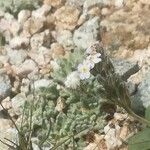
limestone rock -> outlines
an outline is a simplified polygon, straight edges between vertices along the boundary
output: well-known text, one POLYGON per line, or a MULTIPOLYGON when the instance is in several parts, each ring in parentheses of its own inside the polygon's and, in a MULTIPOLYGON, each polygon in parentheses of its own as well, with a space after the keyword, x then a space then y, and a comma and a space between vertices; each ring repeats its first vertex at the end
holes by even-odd
POLYGON ((89 0, 85 0, 83 7, 84 12, 85 11, 89 11, 88 10, 95 6, 99 6, 99 7, 103 5, 103 0, 91 0, 93 1, 89 0))
POLYGON ((64 55, 65 53, 64 48, 62 47, 63 46, 58 43, 54 43, 52 44, 51 45, 52 56, 55 60, 55 58, 59 58, 59 57, 64 55))
POLYGON ((11 91, 11 84, 8 76, 2 73, 0 75, 0 101, 9 95, 11 91))
POLYGON ((6 117, 5 114, 1 113, 2 109, 3 111, 2 105, 6 110, 12 109, 11 108, 12 105, 11 104, 10 97, 5 97, 7 98, 3 99, 2 103, 1 101, 2 107, 1 105, 0 108, 0 117, 5 118, 6 117))
POLYGON ((30 80, 26 78, 23 78, 22 81, 20 89, 21 93, 25 93, 26 94, 30 92, 29 89, 30 84, 30 80))
MULTIPOLYGON (((17 143, 18 141, 18 134, 16 129, 11 127, 12 128, 4 129, 6 130, 1 129, 0 132, 0 139, 4 140, 2 139, 6 138, 9 139, 9 140, 14 142, 17 143)), ((0 148, 3 150, 8 150, 8 146, 7 146, 0 142, 0 148)), ((3 140, 6 142, 8 141, 3 140)))
POLYGON ((22 111, 23 111, 23 107, 26 100, 26 98, 25 94, 21 93, 17 94, 14 98, 11 99, 12 105, 12 107, 16 115, 21 115, 22 111))
POLYGON ((5 16, 3 15, 5 14, 4 11, 0 10, 0 19, 5 16))
POLYGON ((83 5, 85 1, 86 0, 67 0, 66 3, 66 5, 69 5, 77 8, 81 8, 83 5))
POLYGON ((43 66, 42 67, 46 65, 50 62, 51 58, 51 56, 50 49, 49 49, 45 47, 42 47, 42 46, 38 48, 38 52, 37 50, 35 51, 31 51, 30 50, 29 55, 39 66, 39 67, 43 66))
POLYGON ((27 10, 21 10, 18 14, 18 21, 21 25, 22 24, 26 21, 27 21, 27 20, 31 15, 31 11, 27 10))
POLYGON ((57 42, 63 46, 66 50, 69 50, 74 49, 73 35, 72 34, 69 30, 63 30, 61 31, 56 33, 56 38, 57 42))
POLYGON ((10 42, 10 47, 14 49, 27 48, 29 45, 29 38, 17 36, 18 37, 14 37, 10 42))
POLYGON ((18 24, 17 20, 13 20, 10 25, 10 32, 14 37, 18 35, 19 32, 21 27, 19 23, 18 24))
POLYGON ((45 30, 45 31, 38 34, 33 35, 30 41, 30 44, 32 49, 36 49, 42 46, 49 47, 50 47, 51 39, 51 35, 49 30, 45 30))
POLYGON ((24 61, 27 57, 27 52, 24 50, 18 50, 20 51, 17 50, 7 49, 7 55, 9 58, 9 62, 13 65, 19 65, 24 62, 24 61))
POLYGON ((138 64, 136 63, 131 62, 124 60, 115 59, 114 61, 113 59, 113 64, 115 68, 116 72, 117 73, 121 76, 124 81, 125 81, 132 75, 139 71, 139 69, 140 69, 138 64))
POLYGON ((64 6, 62 7, 56 11, 54 15, 55 15, 56 19, 56 23, 55 23, 57 27, 57 28, 61 29, 65 29, 72 30, 77 26, 77 22, 79 17, 80 12, 77 8, 70 6, 64 6))
POLYGON ((38 9, 34 11, 32 11, 32 16, 36 18, 41 18, 47 16, 51 9, 51 6, 49 5, 44 5, 38 9))
POLYGON ((27 34, 32 35, 33 35, 33 34, 41 32, 43 29, 45 21, 43 18, 38 18, 38 19, 33 17, 31 18, 30 18, 25 22, 23 27, 24 35, 29 35, 27 34))
POLYGON ((112 14, 101 21, 101 28, 106 30, 102 33, 101 32, 103 43, 105 43, 106 47, 111 50, 119 50, 120 47, 125 47, 123 48, 131 51, 132 50, 143 49, 148 47, 149 43, 150 36, 149 35, 149 30, 146 30, 150 28, 150 23, 148 19, 150 15, 149 13, 149 9, 145 7, 142 7, 142 5, 134 2, 132 7, 126 6, 128 7, 128 11, 127 11, 124 9, 120 9, 111 13, 112 14))
POLYGON ((90 20, 89 20, 86 22, 80 27, 76 30, 75 30, 73 38, 75 45, 79 46, 78 47, 78 48, 82 48, 85 49, 89 47, 91 45, 98 40, 99 34, 99 26, 100 28, 99 24, 100 20, 99 17, 95 17, 93 18, 90 20))
POLYGON ((53 7, 59 7, 63 5, 65 1, 66 0, 44 0, 44 4, 49 5, 53 7))
MULTIPOLYGON (((141 101, 143 105, 146 109, 149 105, 150 107, 150 93, 149 95, 150 91, 150 69, 149 71, 145 76, 145 77, 138 87, 138 90, 136 95, 135 96, 135 100, 133 100, 138 102, 136 103, 140 102, 141 104, 141 101)), ((140 107, 136 108, 139 109, 139 108, 140 107)))
POLYGON ((26 60, 20 65, 16 67, 17 66, 12 66, 14 71, 14 73, 15 71, 17 75, 21 77, 22 77, 26 76, 32 72, 37 71, 37 69, 38 69, 36 64, 33 60, 29 59, 26 60))
POLYGON ((52 82, 51 80, 45 79, 42 79, 35 81, 33 86, 35 87, 32 87, 36 90, 38 90, 43 87, 45 87, 45 88, 50 86, 52 82))

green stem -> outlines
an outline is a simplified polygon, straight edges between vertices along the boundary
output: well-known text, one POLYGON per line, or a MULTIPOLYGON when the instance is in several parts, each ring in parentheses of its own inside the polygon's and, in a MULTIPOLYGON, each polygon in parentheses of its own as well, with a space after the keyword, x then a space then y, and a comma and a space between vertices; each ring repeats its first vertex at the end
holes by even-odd
POLYGON ((150 126, 150 121, 148 121, 148 120, 143 118, 136 114, 129 108, 126 109, 129 114, 142 123, 146 124, 146 125, 150 126))

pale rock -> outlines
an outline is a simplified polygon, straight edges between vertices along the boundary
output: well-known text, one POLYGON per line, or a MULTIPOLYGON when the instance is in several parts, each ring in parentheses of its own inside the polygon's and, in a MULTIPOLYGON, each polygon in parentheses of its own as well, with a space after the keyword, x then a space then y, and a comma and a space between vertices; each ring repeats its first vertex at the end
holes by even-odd
POLYGON ((18 50, 20 51, 17 50, 7 49, 7 55, 9 58, 9 62, 13 65, 19 65, 24 62, 24 61, 27 57, 27 52, 24 50, 18 50))
POLYGON ((48 64, 47 64, 41 67, 43 68, 40 68, 40 71, 39 71, 41 75, 48 76, 49 76, 50 72, 52 71, 52 67, 50 63, 48 64))
POLYGON ((93 16, 100 16, 101 14, 101 8, 97 6, 94 7, 88 11, 88 15, 93 16))
POLYGON ((145 4, 150 5, 150 1, 148 0, 140 0, 141 3, 145 4))
POLYGON ((20 89, 21 93, 29 94, 27 93, 31 92, 29 90, 30 83, 30 80, 26 78, 23 78, 22 81, 20 89))
POLYGON ((55 12, 54 16, 56 17, 56 21, 55 23, 57 28, 60 29, 65 29, 72 30, 77 26, 77 22, 80 14, 80 12, 77 8, 70 6, 64 6, 62 7, 55 12))
POLYGON ((87 144, 89 145, 82 150, 99 150, 98 145, 97 147, 97 143, 89 143, 91 144, 87 144))
POLYGON ((18 21, 21 25, 22 24, 26 21, 28 20, 28 19, 31 15, 31 11, 27 10, 21 10, 18 14, 18 21))
POLYGON ((8 55, 0 55, 0 63, 4 64, 8 63, 9 58, 8 55))
POLYGON ((77 25, 78 23, 78 26, 80 26, 85 22, 86 22, 88 18, 86 13, 82 14, 79 18, 78 21, 77 25))
POLYGON ((130 62, 123 59, 113 59, 112 62, 116 73, 125 81, 132 75, 136 73, 140 70, 139 66, 137 62, 130 62))
POLYGON ((10 22, 7 20, 3 18, 0 20, 0 31, 3 32, 10 29, 10 22))
POLYGON ((99 21, 100 23, 99 17, 95 17, 93 18, 90 20, 89 20, 86 22, 74 32, 73 40, 75 44, 78 48, 82 48, 85 49, 87 48, 98 40, 99 36, 99 21))
POLYGON ((101 13, 101 14, 105 16, 110 14, 111 12, 108 8, 104 7, 106 8, 102 8, 101 13))
POLYGON ((115 0, 115 6, 118 7, 123 7, 124 3, 124 0, 115 0))
POLYGON ((94 137, 94 141, 90 142, 83 150, 108 150, 106 144, 104 137, 106 135, 99 135, 95 133, 94 137))
MULTIPOLYGON (((10 109, 12 105, 11 104, 10 97, 5 97, 7 98, 3 99, 2 103, 1 101, 2 107, 1 105, 0 107, 0 111, 2 111, 3 110, 2 105, 6 110, 10 109)), ((4 118, 4 117, 3 116, 3 118, 4 118)))
POLYGON ((32 11, 32 17, 34 17, 38 19, 39 18, 46 17, 50 11, 51 10, 51 6, 49 5, 45 5, 47 4, 44 5, 38 9, 34 11, 32 11))
POLYGON ((7 41, 11 41, 10 40, 13 36, 17 36, 18 33, 20 29, 20 25, 17 21, 17 20, 12 17, 11 19, 11 14, 9 19, 9 17, 2 18, 0 21, 0 32, 2 32, 4 37, 5 37, 6 42, 7 41))
POLYGON ((0 73, 0 101, 6 97, 10 95, 9 94, 11 93, 11 85, 9 77, 6 75, 4 74, 6 73, 0 73))
POLYGON ((49 30, 54 30, 55 28, 55 23, 56 17, 55 19, 54 14, 51 14, 47 15, 46 19, 46 23, 45 24, 46 28, 51 29, 49 30))
POLYGON ((32 86, 33 89, 38 90, 41 88, 45 88, 49 87, 52 83, 52 81, 48 79, 42 79, 35 81, 33 85, 32 86))
POLYGON ((120 128, 121 129, 119 125, 115 125, 115 127, 113 128, 110 127, 110 124, 108 124, 108 125, 104 127, 104 130, 105 134, 104 138, 106 141, 106 143, 108 150, 113 150, 121 146, 122 145, 122 141, 121 140, 118 136, 120 132, 120 128))
MULTIPOLYGON (((17 93, 21 92, 20 91, 20 83, 21 85, 20 80, 16 79, 13 83, 12 92, 17 93)), ((17 76, 17 78, 18 78, 18 77, 17 76)))
POLYGON ((128 123, 124 123, 123 127, 121 129, 119 137, 123 140, 125 141, 127 139, 129 134, 132 134, 130 133, 129 132, 129 124, 128 123))
POLYGON ((19 23, 18 24, 17 20, 13 20, 10 25, 10 32, 14 37, 18 35, 19 32, 21 27, 19 23))
POLYGON ((89 0, 85 0, 83 7, 83 10, 87 12, 87 11, 93 7, 97 6, 100 7, 103 5, 103 0, 91 0, 93 1, 89 0))
POLYGON ((11 14, 7 12, 6 14, 5 12, 4 18, 9 21, 10 21, 14 20, 14 16, 11 14))
POLYGON ((5 12, 1 10, 0 10, 0 20, 3 16, 4 18, 5 12))
POLYGON ((32 49, 36 49, 42 46, 49 47, 50 47, 51 39, 51 35, 49 30, 45 30, 45 31, 38 34, 34 34, 31 39, 30 42, 31 47, 32 49))
POLYGON ((16 67, 17 66, 12 66, 12 67, 14 71, 14 73, 15 71, 17 75, 21 77, 22 77, 26 76, 32 72, 35 72, 33 71, 37 72, 37 68, 38 70, 37 65, 33 60, 30 59, 25 60, 21 65, 20 65, 16 67))
POLYGON ((59 112, 63 112, 63 111, 65 107, 64 99, 62 97, 58 97, 56 105, 55 110, 59 112))
POLYGON ((39 146, 37 144, 33 143, 32 142, 32 146, 33 150, 40 150, 39 146))
POLYGON ((12 34, 11 34, 10 30, 7 30, 3 32, 3 36, 5 37, 5 43, 9 43, 12 38, 12 34))
POLYGON ((33 35, 33 34, 41 32, 43 30, 44 24, 46 19, 40 18, 37 19, 33 17, 31 18, 30 18, 24 23, 23 30, 23 34, 25 35, 29 35, 27 36, 32 35, 33 35))
POLYGON ((85 1, 86 0, 67 0, 66 3, 66 5, 69 5, 77 8, 81 8, 83 5, 85 1))
POLYGON ((140 106, 136 108, 139 109, 141 107, 142 107, 142 104, 146 109, 149 105, 150 107, 150 94, 149 96, 150 90, 150 68, 149 70, 145 75, 145 77, 144 77, 142 82, 139 84, 136 95, 135 94, 134 98, 135 96, 134 103, 136 103, 140 106), (140 105, 141 103, 141 106, 140 105))
POLYGON ((62 45, 58 43, 52 43, 51 46, 52 56, 55 60, 55 58, 59 58, 60 56, 64 56, 65 55, 65 51, 62 45))
POLYGON ((21 115, 21 112, 22 114, 24 104, 27 99, 25 95, 26 94, 20 93, 18 94, 14 97, 11 99, 12 105, 12 107, 16 115, 21 115))
POLYGON ((149 32, 150 22, 148 18, 150 17, 149 9, 143 6, 143 8, 140 3, 135 3, 134 1, 132 8, 128 7, 127 6, 128 10, 127 12, 125 9, 119 9, 111 13, 111 15, 110 15, 101 21, 100 25, 102 29, 106 29, 105 30, 102 34, 102 39, 105 43, 105 45, 108 49, 113 50, 117 50, 121 48, 119 47, 123 47, 126 49, 130 51, 140 49, 144 49, 148 47, 150 39, 149 32), (136 6, 135 10, 132 9, 136 6))
MULTIPOLYGON (((3 130, 2 128, 0 131, 0 139, 2 139, 3 140, 5 138, 9 139, 11 141, 16 143, 17 145, 18 141, 18 133, 16 129, 11 127, 8 127, 10 128, 3 130)), ((8 150, 8 146, 7 146, 0 142, 0 148, 3 150, 8 150)), ((7 141, 6 142, 5 140, 3 141, 7 143, 7 141)))
POLYGON ((69 30, 62 30, 56 33, 56 38, 57 42, 63 46, 65 48, 63 49, 69 50, 74 49, 73 35, 72 34, 69 30))
POLYGON ((50 62, 50 63, 53 70, 56 71, 60 69, 60 67, 56 60, 57 59, 53 60, 50 62))
POLYGON ((56 8, 62 6, 66 0, 44 0, 44 4, 49 5, 55 8, 56 6, 56 8))
POLYGON ((12 122, 8 119, 6 119, 0 118, 0 130, 5 130, 11 128, 12 124, 12 122))
POLYGON ((127 119, 128 115, 127 114, 115 113, 114 114, 114 119, 117 121, 121 121, 127 119))
POLYGON ((51 59, 51 56, 50 49, 49 49, 45 47, 40 47, 39 46, 38 51, 31 51, 30 50, 29 55, 39 66, 39 67, 43 66, 49 63, 51 59))
POLYGON ((11 117, 15 117, 16 115, 15 110, 14 112, 14 108, 13 110, 12 108, 8 110, 8 112, 11 117))
POLYGON ((27 48, 29 45, 29 38, 17 36, 13 38, 10 42, 10 47, 14 49, 27 48))

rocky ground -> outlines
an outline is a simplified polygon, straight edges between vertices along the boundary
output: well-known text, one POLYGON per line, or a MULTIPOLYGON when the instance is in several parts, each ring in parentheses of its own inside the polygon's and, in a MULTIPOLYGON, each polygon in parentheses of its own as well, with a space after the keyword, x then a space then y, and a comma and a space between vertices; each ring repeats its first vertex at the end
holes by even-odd
MULTIPOLYGON (((93 43, 100 40, 110 55, 116 59, 125 59, 122 63, 117 64, 118 68, 123 66, 129 74, 127 81, 131 84, 131 89, 133 97, 140 103, 137 103, 138 107, 134 105, 135 111, 143 110, 142 103, 146 108, 150 103, 149 99, 150 87, 150 69, 149 71, 150 63, 150 23, 149 19, 150 15, 150 0, 78 0, 44 0, 43 4, 39 9, 31 11, 25 10, 20 11, 17 18, 10 14, 0 11, 0 33, 2 33, 6 40, 6 44, 0 48, 0 100, 5 108, 7 109, 11 116, 17 119, 19 115, 21 115, 20 107, 24 104, 26 97, 30 91, 29 87, 34 80, 35 89, 42 87, 47 87, 51 84, 51 80, 49 79, 49 75, 56 66, 56 59, 64 57, 77 48, 80 49, 85 49, 93 43), (133 69, 137 62, 140 68, 139 71, 134 72, 133 69), (125 61, 131 62, 131 71, 125 61)), ((6 136, 8 133, 10 137, 15 135, 15 131, 11 122, 4 114, 2 108, 0 108, 0 137, 6 136)), ((6 149, 5 145, 0 146, 0 150, 6 149)), ((128 130, 127 124, 125 124, 124 130, 128 130)), ((119 141, 114 141, 120 145, 119 141)), ((111 145, 111 143, 107 143, 107 146, 111 145)), ((93 148, 86 148, 86 150, 91 149, 93 148)))

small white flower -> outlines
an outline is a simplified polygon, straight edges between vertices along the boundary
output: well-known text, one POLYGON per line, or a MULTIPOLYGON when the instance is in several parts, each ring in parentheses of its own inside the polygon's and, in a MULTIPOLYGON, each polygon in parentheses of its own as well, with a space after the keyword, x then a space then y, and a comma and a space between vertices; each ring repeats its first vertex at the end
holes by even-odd
POLYGON ((84 60, 83 64, 79 64, 78 69, 79 75, 81 80, 88 79, 90 76, 90 71, 91 67, 90 64, 85 61, 84 60))
POLYGON ((102 55, 100 53, 96 53, 92 55, 89 55, 87 58, 87 60, 88 60, 92 63, 94 63, 95 64, 100 62, 101 60, 100 56, 102 55))
POLYGON ((79 87, 80 83, 80 80, 79 75, 77 71, 75 71, 73 72, 67 76, 65 83, 65 86, 69 88, 76 89, 78 85, 79 87))

